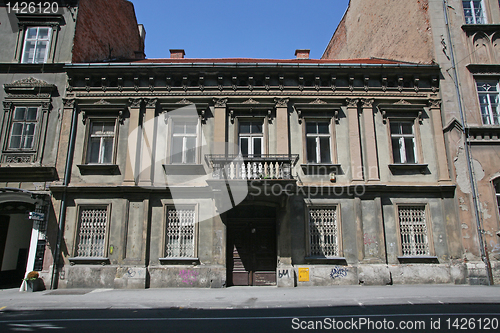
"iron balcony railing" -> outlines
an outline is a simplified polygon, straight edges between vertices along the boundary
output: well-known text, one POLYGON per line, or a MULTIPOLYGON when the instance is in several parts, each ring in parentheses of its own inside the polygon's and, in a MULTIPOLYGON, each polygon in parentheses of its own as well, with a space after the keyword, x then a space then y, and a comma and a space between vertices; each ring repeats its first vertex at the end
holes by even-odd
POLYGON ((256 156, 245 156, 234 154, 209 154, 205 156, 206 163, 213 169, 213 179, 226 179, 230 180, 235 179, 293 179, 292 170, 293 166, 298 162, 299 154, 263 154, 256 156))

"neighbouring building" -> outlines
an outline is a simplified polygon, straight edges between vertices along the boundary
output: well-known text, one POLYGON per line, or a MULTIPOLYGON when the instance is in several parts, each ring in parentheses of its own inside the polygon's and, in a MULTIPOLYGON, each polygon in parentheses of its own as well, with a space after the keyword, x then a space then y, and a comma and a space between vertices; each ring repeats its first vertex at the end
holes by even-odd
POLYGON ((26 273, 33 270, 38 271, 48 288, 51 283, 53 259, 57 251, 59 201, 52 196, 49 186, 52 182, 62 182, 64 175, 69 129, 64 127, 64 98, 68 79, 63 65, 73 62, 102 62, 120 59, 129 61, 144 58, 144 29, 137 25, 132 3, 121 0, 106 1, 100 0, 50 2, 25 10, 16 2, 4 2, 0 7, 0 96, 3 108, 0 126, 0 286, 19 286, 26 273))
POLYGON ((323 59, 370 57, 378 57, 429 64, 438 64, 440 68, 439 83, 441 96, 442 126, 446 144, 446 152, 453 181, 457 185, 455 194, 457 215, 460 221, 460 231, 457 235, 462 243, 463 259, 466 264, 469 284, 491 284, 500 282, 500 227, 499 223, 500 189, 500 152, 499 67, 500 9, 498 0, 445 0, 439 1, 417 0, 400 1, 396 0, 351 0, 348 9, 324 53, 323 59))

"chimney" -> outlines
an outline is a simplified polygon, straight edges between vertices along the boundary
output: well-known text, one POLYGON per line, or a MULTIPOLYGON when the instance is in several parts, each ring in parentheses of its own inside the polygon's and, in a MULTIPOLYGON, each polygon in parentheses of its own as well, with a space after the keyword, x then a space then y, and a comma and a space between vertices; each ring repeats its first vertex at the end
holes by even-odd
POLYGON ((183 59, 185 55, 185 51, 182 49, 170 49, 170 58, 183 59))
POLYGON ((297 49, 295 52, 296 59, 309 59, 310 50, 308 49, 297 49))

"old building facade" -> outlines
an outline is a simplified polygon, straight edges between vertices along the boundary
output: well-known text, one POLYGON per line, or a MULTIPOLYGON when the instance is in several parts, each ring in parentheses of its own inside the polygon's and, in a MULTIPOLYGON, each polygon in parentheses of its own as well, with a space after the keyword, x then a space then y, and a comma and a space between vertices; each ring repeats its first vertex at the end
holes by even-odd
POLYGON ((66 190, 67 200, 63 247, 64 265, 58 277, 59 287, 153 288, 160 287, 219 287, 237 285, 273 285, 282 286, 356 284, 465 283, 466 276, 454 199, 455 186, 450 179, 440 115, 439 67, 373 59, 343 60, 311 60, 307 50, 297 50, 297 60, 249 59, 186 59, 183 50, 172 50, 171 58, 108 64, 73 64, 65 66, 69 81, 62 127, 70 129, 72 116, 75 120, 74 134, 66 138, 74 148, 71 179, 67 186, 52 183, 50 189, 56 199, 66 190))
POLYGON ((498 65, 500 60, 498 50, 498 38, 500 18, 499 2, 495 0, 464 1, 458 0, 428 1, 401 1, 384 0, 362 1, 352 0, 347 12, 323 55, 324 59, 363 57, 380 57, 424 63, 438 63, 441 69, 440 86, 442 101, 442 122, 452 180, 457 184, 456 195, 456 210, 460 218, 462 243, 464 254, 463 259, 467 266, 469 282, 475 284, 488 284, 499 283, 499 264, 500 256, 498 184, 498 157, 500 150, 498 143, 498 65), (402 17, 412 29, 401 29, 388 18, 402 17), (338 47, 356 40, 365 47, 356 50, 338 47), (386 40, 387 35, 396 36, 397 42, 386 40), (412 15, 407 14, 410 7, 412 15), (370 37, 364 32, 370 31, 370 37), (370 11, 363 11, 369 7, 370 11))
POLYGON ((0 183, 0 286, 19 286, 26 273, 33 270, 39 271, 47 287, 51 284, 53 259, 57 249, 59 205, 54 205, 52 194, 49 189, 50 182, 63 180, 67 151, 59 139, 68 135, 61 127, 67 78, 64 68, 65 63, 87 61, 103 61, 117 58, 130 60, 144 58, 144 46, 131 4, 126 1, 81 1, 56 1, 49 6, 24 9, 6 1, 0 7, 0 85, 0 99, 4 108, 0 122, 0 183), (97 18, 101 23, 107 17, 107 29, 95 23, 97 18), (122 15, 121 21, 115 20, 118 13, 122 15), (96 36, 104 43, 100 45, 96 36))

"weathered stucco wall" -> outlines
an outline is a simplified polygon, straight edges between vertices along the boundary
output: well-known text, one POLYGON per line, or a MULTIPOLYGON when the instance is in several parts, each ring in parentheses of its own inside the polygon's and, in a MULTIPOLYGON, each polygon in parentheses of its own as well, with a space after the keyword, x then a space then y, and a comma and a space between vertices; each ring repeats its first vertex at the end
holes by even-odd
POLYGON ((87 62, 99 62, 105 60, 121 59, 124 60, 136 59, 136 52, 143 56, 144 48, 143 42, 140 37, 133 4, 128 1, 122 0, 81 0, 79 5, 73 52, 73 57, 72 61, 76 63, 87 62))
POLYGON ((373 57, 420 63, 431 63, 433 59, 432 37, 428 14, 428 0, 405 1, 395 0, 351 0, 347 11, 333 36, 322 57, 324 59, 341 59, 373 57))

